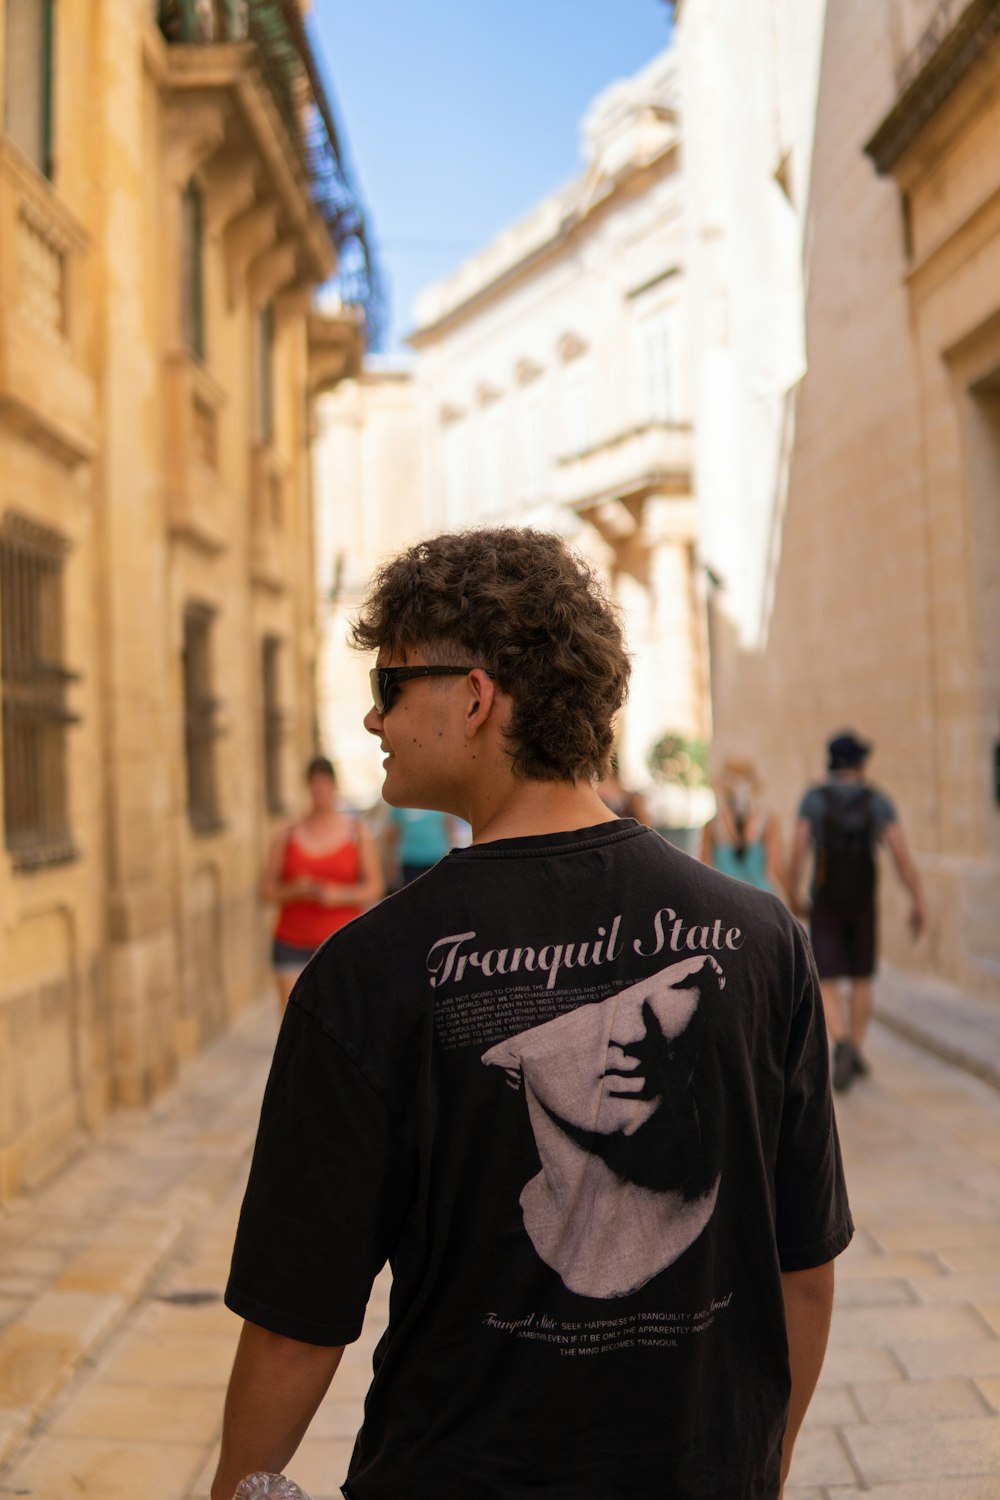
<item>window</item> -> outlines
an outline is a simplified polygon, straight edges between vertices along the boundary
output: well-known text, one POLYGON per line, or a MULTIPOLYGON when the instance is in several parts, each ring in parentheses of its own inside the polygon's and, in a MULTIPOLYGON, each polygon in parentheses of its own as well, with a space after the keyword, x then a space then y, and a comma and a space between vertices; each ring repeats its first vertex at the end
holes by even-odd
POLYGON ((45 176, 51 178, 53 173, 54 125, 54 0, 7 0, 6 15, 4 90, 5 106, 4 126, 6 133, 45 176))
POLYGON ((184 624, 183 669, 185 747, 188 816, 192 827, 201 832, 214 831, 222 826, 217 797, 215 742, 219 736, 218 717, 219 702, 212 694, 211 640, 214 617, 212 607, 192 602, 185 610, 184 624))
POLYGON ((22 869, 74 858, 76 851, 69 829, 67 785, 67 727, 76 720, 66 707, 66 688, 75 676, 62 665, 63 619, 63 564, 67 546, 59 535, 22 516, 7 513, 0 527, 0 659, 2 663, 2 727, 5 843, 22 869))
POLYGON ((191 181, 181 198, 181 336, 185 347, 199 359, 205 360, 203 243, 204 239, 204 221, 202 195, 196 184, 191 181))
POLYGON ((284 737, 284 716, 280 707, 279 676, 281 641, 279 637, 264 636, 261 649, 262 689, 262 717, 265 801, 268 812, 281 815, 285 810, 282 793, 281 750, 284 737))
POLYGON ((520 490, 522 498, 529 501, 540 499, 544 493, 545 481, 545 457, 543 431, 542 391, 536 384, 523 391, 520 400, 520 490))
POLYGON ((464 426, 453 420, 444 428, 444 479, 446 524, 450 526, 463 526, 466 520, 467 478, 467 447, 464 426))
POLYGON ((639 325, 638 334, 639 352, 638 357, 642 415, 646 422, 668 422, 677 419, 674 365, 674 314, 672 309, 666 308, 650 316, 639 325))
POLYGON ((576 454, 586 451, 592 443, 592 376, 589 360, 577 359, 566 367, 564 378, 564 420, 566 448, 569 453, 576 454))
POLYGON ((274 440, 274 321, 273 304, 269 304, 257 314, 257 349, 258 367, 257 382, 258 404, 258 430, 261 441, 271 445, 274 440))
POLYGON ((504 412, 501 404, 495 403, 487 407, 482 414, 481 445, 482 484, 481 490, 484 518, 495 520, 503 513, 507 499, 505 489, 504 412))

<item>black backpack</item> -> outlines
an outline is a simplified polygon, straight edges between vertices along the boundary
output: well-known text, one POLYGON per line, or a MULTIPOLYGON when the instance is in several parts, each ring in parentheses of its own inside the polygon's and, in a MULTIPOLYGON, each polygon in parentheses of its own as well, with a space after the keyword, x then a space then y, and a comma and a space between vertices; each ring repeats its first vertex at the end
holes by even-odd
POLYGON ((819 788, 824 805, 823 817, 816 838, 815 894, 827 905, 845 914, 859 913, 873 900, 876 883, 875 841, 876 829, 874 794, 870 788, 860 787, 855 797, 836 796, 829 788, 819 788))

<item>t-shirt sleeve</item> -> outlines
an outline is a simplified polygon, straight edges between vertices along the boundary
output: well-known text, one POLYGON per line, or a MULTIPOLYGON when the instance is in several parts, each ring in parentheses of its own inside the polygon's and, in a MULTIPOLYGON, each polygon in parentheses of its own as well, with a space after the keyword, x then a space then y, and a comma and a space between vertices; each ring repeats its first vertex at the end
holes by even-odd
POLYGON ((874 806, 879 838, 884 832, 885 828, 898 820, 897 810, 891 798, 880 789, 874 792, 874 806))
POLYGON ((372 1283, 393 1250, 409 1200, 411 1157, 401 1137, 401 1129, 380 1093, 318 1020, 292 999, 283 1022, 265 1094, 249 1180, 241 1212, 225 1300, 228 1307, 243 1318, 273 1332, 308 1343, 333 1346, 350 1342, 359 1337, 372 1283))
POLYGON ((799 943, 798 968, 805 978, 791 1025, 785 1064, 785 1088, 775 1176, 776 1202, 776 1241, 782 1271, 805 1270, 832 1260, 848 1245, 853 1233, 831 1091, 828 1047, 821 998, 814 965, 803 944, 799 943))
POLYGON ((806 819, 815 828, 822 817, 823 809, 823 801, 820 792, 815 788, 811 788, 803 796, 799 806, 797 815, 799 819, 806 819))

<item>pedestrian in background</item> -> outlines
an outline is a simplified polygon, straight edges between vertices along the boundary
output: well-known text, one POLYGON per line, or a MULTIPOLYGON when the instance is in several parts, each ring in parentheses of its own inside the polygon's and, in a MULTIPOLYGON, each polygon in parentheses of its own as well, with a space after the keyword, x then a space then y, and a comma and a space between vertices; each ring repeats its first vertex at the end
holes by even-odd
POLYGON ((386 830, 391 888, 395 890, 407 885, 429 870, 459 842, 458 831, 454 820, 437 810, 390 807, 386 830))
POLYGON ((375 841, 362 820, 340 807, 334 768, 328 757, 314 756, 305 771, 310 807, 304 817, 281 828, 272 841, 261 882, 261 899, 279 906, 272 947, 272 962, 280 1008, 283 1012, 295 981, 318 947, 337 930, 356 917, 383 894, 384 884, 375 841))
POLYGON ((754 762, 746 758, 728 757, 715 781, 717 813, 703 828, 700 855, 701 860, 728 875, 762 889, 775 892, 789 900, 788 876, 784 861, 778 818, 759 801, 760 781, 754 762))
POLYGON ((807 790, 799 809, 789 873, 790 888, 796 900, 810 850, 813 858, 809 913, 810 933, 820 979, 827 1026, 833 1053, 833 1083, 838 1092, 846 1090, 856 1078, 871 1071, 862 1047, 873 1010, 872 985, 877 953, 877 847, 884 842, 911 900, 909 927, 915 941, 925 927, 926 917, 921 884, 893 803, 886 793, 866 782, 865 768, 873 746, 850 731, 842 731, 828 740, 828 780, 807 790), (843 979, 849 983, 848 1021, 842 1014, 839 990, 843 979))
POLYGON ((245 1321, 230 1383, 213 1500, 227 1500, 246 1471, 285 1469, 363 1318, 374 1279, 388 1259, 394 1275, 389 1317, 343 1493, 348 1500, 588 1500, 780 1498, 796 1435, 820 1372, 833 1302, 833 1261, 852 1237, 834 1118, 823 1013, 804 933, 778 900, 689 859, 647 827, 617 818, 596 795, 627 686, 629 661, 617 615, 585 563, 557 536, 504 527, 436 537, 404 552, 380 570, 354 630, 356 644, 377 653, 366 725, 384 751, 384 798, 393 805, 440 807, 471 822, 474 842, 331 938, 302 975, 287 1008, 269 1081, 225 1299, 245 1321))

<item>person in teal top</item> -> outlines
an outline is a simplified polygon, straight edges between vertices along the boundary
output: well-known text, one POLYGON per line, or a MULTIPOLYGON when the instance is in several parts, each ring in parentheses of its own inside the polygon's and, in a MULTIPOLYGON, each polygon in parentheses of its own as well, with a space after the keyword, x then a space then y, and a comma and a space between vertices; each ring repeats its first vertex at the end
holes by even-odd
POLYGON ((726 759, 717 781, 717 814, 703 829, 700 859, 725 874, 762 889, 775 892, 787 901, 787 880, 777 818, 758 804, 759 779, 752 761, 733 757, 726 759))
POLYGON ((437 811, 391 807, 389 811, 390 827, 395 859, 399 872, 399 886, 406 885, 437 863, 457 842, 450 820, 445 814, 437 811))

